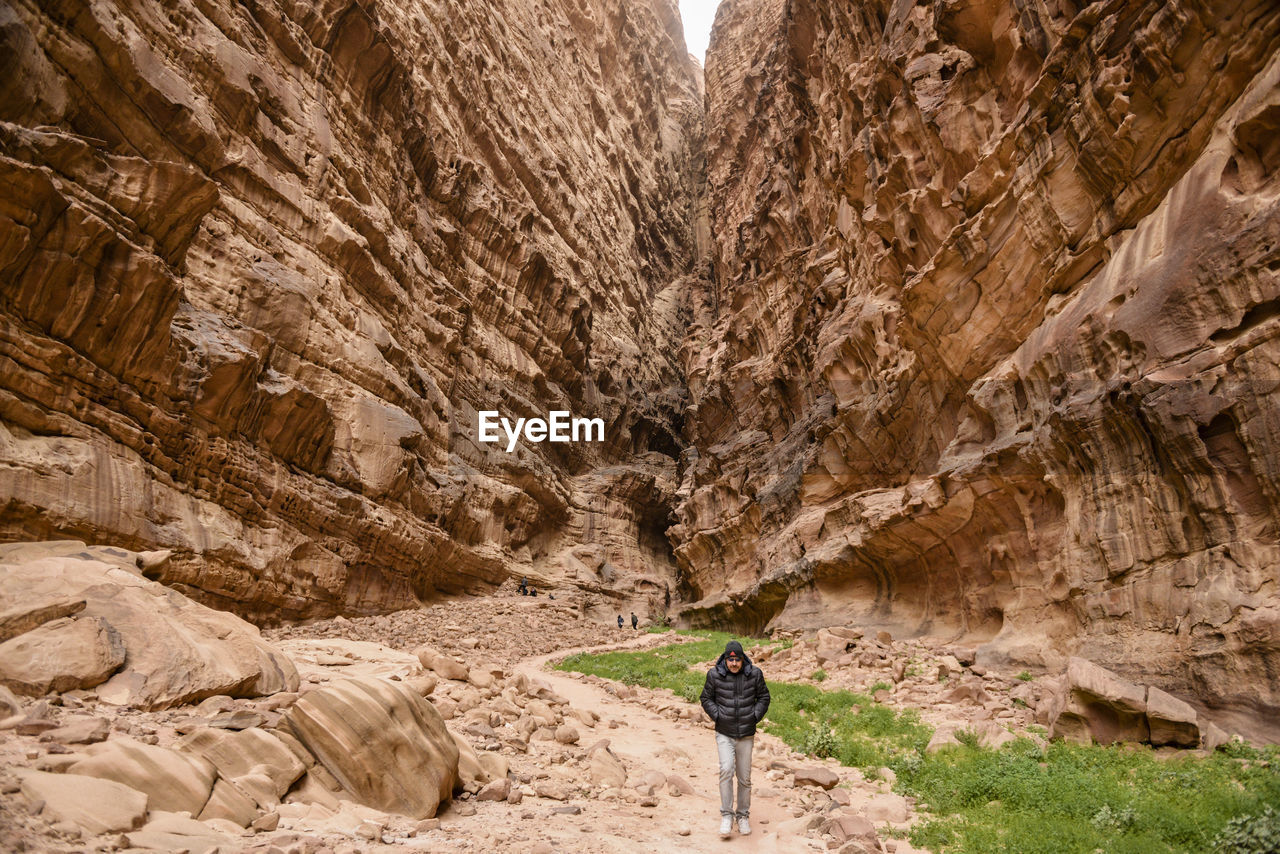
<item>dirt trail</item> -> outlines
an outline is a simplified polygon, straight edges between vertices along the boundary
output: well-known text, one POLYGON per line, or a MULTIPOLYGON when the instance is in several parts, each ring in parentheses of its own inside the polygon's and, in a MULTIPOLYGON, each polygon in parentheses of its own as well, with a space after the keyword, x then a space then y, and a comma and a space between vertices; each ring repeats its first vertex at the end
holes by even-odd
MULTIPOLYGON (((792 817, 785 801, 767 779, 761 750, 757 750, 753 762, 752 834, 744 837, 736 833, 727 841, 717 835, 720 818, 716 752, 712 728, 674 721, 636 703, 620 700, 599 686, 548 668, 548 662, 579 653, 653 646, 647 637, 619 644, 559 651, 526 659, 515 666, 515 671, 543 681, 575 707, 595 711, 605 721, 617 721, 617 728, 599 724, 595 735, 610 739, 610 746, 628 768, 650 768, 686 778, 695 794, 661 798, 658 808, 648 808, 627 804, 594 804, 574 819, 593 825, 591 838, 575 840, 588 851, 706 851, 720 848, 745 852, 808 852, 816 849, 808 841, 775 829, 779 823, 792 817)), ((772 738, 761 733, 758 743, 772 738)))
MULTIPOLYGON (((222 837, 192 849, 297 854, 370 854, 395 851, 496 852, 515 854, 634 854, 638 852, 813 852, 837 840, 840 852, 907 854, 916 850, 899 839, 872 840, 868 849, 850 847, 833 823, 843 815, 873 833, 889 824, 904 828, 910 807, 881 782, 866 782, 857 770, 795 754, 777 738, 758 732, 753 759, 752 835, 721 839, 714 731, 697 706, 664 692, 624 686, 593 677, 550 670, 547 662, 579 652, 652 648, 680 641, 675 635, 623 632, 586 620, 572 601, 496 596, 378 617, 333 620, 272 630, 268 636, 294 659, 303 678, 302 693, 355 675, 413 682, 424 674, 416 648, 425 643, 468 667, 464 679, 440 678, 428 697, 454 732, 487 761, 509 767, 511 797, 481 800, 477 777, 430 821, 379 812, 339 796, 326 800, 289 793, 264 828, 209 827, 222 837), (593 748, 604 739, 627 775, 623 785, 592 778, 593 748), (794 782, 792 770, 815 766, 834 771, 842 783, 830 792, 794 782), (502 672, 495 684, 475 676, 502 672)), ((11 767, 64 768, 81 746, 68 747, 9 730, 0 735, 0 848, 53 851, 118 850, 125 844, 117 834, 95 838, 58 825, 21 797, 11 767)), ((147 712, 108 706, 89 695, 47 709, 52 718, 97 715, 113 738, 125 736, 165 748, 219 714, 241 712, 259 716, 268 730, 280 719, 280 701, 294 702, 298 694, 256 699, 210 698, 197 706, 147 712)), ((777 683, 783 665, 763 664, 766 677, 777 683)))

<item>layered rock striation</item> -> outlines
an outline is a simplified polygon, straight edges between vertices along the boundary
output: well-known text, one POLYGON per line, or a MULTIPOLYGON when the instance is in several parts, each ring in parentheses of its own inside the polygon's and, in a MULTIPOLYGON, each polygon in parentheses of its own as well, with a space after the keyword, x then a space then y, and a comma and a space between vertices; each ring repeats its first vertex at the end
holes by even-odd
POLYGON ((20 1, 0 6, 0 67, 9 82, 0 96, 0 537, 9 540, 69 538, 175 552, 159 578, 257 620, 393 610, 442 593, 490 589, 513 571, 594 584, 604 595, 665 603, 672 558, 665 536, 674 485, 683 384, 676 348, 684 330, 682 279, 692 271, 702 113, 700 72, 688 56, 671 0, 534 0, 505 4, 353 0, 154 3, 98 0, 48 4, 20 1), (523 445, 512 455, 477 441, 477 409, 530 418, 558 409, 607 421, 603 444, 523 445))
POLYGON ((815 626, 855 622, 982 641, 981 658, 1059 666, 1076 653, 1256 723, 1280 710, 1280 599, 1274 567, 1280 562, 1280 322, 1280 11, 1270 2, 849 3, 726 0, 719 13, 707 62, 707 160, 715 275, 698 292, 684 359, 690 383, 689 450, 674 538, 691 621, 815 626))

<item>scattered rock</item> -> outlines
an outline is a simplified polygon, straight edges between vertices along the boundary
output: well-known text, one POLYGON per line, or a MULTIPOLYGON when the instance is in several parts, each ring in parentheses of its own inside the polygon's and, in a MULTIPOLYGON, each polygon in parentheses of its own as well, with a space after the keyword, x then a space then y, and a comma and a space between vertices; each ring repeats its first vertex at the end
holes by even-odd
POLYGON ((1070 658, 1066 675, 1066 700, 1051 727, 1051 737, 1082 743, 1089 743, 1095 740, 1103 744, 1125 741, 1142 742, 1149 740, 1150 732, 1146 717, 1146 690, 1093 663, 1081 658, 1070 658))
POLYGON ((479 801, 506 801, 511 791, 511 784, 510 779, 504 778, 493 780, 482 788, 475 798, 479 801))
POLYGON ((64 744, 90 744, 100 742, 106 739, 110 731, 110 721, 105 718, 81 716, 73 716, 63 720, 59 726, 46 732, 40 737, 41 741, 49 741, 64 744))
POLYGON ((831 789, 838 784, 839 778, 837 774, 829 769, 821 767, 812 766, 794 769, 793 778, 796 786, 806 786, 819 787, 825 790, 831 789))

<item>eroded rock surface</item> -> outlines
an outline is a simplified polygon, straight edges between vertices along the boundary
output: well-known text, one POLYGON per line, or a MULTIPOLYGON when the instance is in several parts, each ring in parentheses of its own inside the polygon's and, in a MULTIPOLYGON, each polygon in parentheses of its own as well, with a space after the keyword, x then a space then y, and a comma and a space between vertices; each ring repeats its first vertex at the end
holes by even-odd
POLYGON ((1270 2, 935 3, 917 4, 728 0, 720 9, 707 62, 707 155, 714 275, 694 298, 693 326, 684 353, 691 402, 685 420, 693 444, 674 535, 692 622, 765 626, 879 625, 901 632, 964 636, 984 659, 1061 668, 1076 653, 1144 682, 1193 696, 1243 727, 1280 719, 1280 619, 1273 569, 1280 560, 1280 455, 1277 237, 1280 233, 1280 9, 1270 2))
POLYGON ((244 615, 265 619, 392 611, 445 592, 488 590, 514 567, 542 578, 589 582, 638 607, 665 601, 672 560, 666 538, 684 389, 675 352, 682 334, 683 278, 691 269, 702 106, 699 71, 686 52, 674 0, 533 0, 515 3, 189 2, 168 8, 130 0, 59 4, 14 3, 0 9, 0 54, 6 80, 0 115, 0 538, 72 538, 175 551, 159 578, 244 615), (511 454, 477 442, 477 409, 496 409, 512 419, 562 410, 607 421, 604 444, 527 444, 511 454))
POLYGON ((77 602, 78 613, 38 625, 0 645, 0 681, 28 695, 91 687, 99 698, 117 705, 162 708, 221 694, 256 696, 296 689, 300 678, 291 660, 262 639, 257 628, 232 614, 213 610, 145 576, 139 567, 154 557, 110 547, 90 547, 74 542, 0 545, 0 609, 52 615, 66 609, 47 607, 45 603, 77 602))

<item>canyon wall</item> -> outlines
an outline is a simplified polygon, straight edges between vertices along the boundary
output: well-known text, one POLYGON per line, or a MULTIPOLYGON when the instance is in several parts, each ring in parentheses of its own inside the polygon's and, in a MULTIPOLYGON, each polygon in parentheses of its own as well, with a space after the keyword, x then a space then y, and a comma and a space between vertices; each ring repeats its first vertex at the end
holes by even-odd
POLYGON ((937 0, 931 3, 726 0, 719 12, 707 61, 706 146, 715 274, 693 294, 691 332, 683 353, 689 383, 688 450, 674 537, 690 623, 801 626, 859 623, 980 643, 980 661, 1058 666, 1073 652, 1191 696, 1244 728, 1280 713, 1280 187, 1280 8, 1267 0, 1183 2, 937 0))
POLYGON ((257 620, 402 609, 443 593, 488 590, 513 571, 599 590, 610 612, 630 602, 666 603, 672 560, 667 538, 685 389, 677 349, 685 327, 685 278, 693 269, 702 112, 701 71, 687 54, 674 0, 519 0, 491 3, 257 0, 185 0, 162 4, 136 0, 4 1, 0 10, 0 360, 0 539, 72 538, 175 553, 159 579, 257 620), (603 444, 523 444, 514 454, 477 442, 477 409, 529 417, 557 409, 608 421, 603 444))

